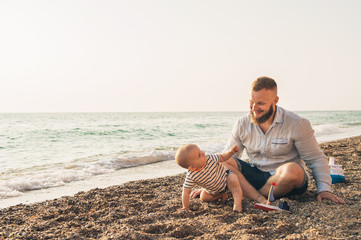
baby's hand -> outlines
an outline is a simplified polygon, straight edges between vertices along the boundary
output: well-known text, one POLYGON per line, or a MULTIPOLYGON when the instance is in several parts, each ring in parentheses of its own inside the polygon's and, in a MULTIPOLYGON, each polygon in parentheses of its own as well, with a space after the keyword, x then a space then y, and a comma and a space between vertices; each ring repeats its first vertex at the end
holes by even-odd
POLYGON ((237 145, 234 145, 230 151, 234 154, 240 151, 239 150, 239 149, 237 145))

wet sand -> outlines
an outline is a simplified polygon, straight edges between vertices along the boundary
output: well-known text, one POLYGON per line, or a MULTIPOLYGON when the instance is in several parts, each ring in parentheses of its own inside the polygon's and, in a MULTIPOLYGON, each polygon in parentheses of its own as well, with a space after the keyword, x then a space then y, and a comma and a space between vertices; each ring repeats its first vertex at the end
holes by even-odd
POLYGON ((113 186, 103 189, 95 189, 85 192, 80 192, 70 197, 65 197, 33 204, 13 206, 0 210, 0 239, 178 239, 329 239, 361 239, 361 217, 361 136, 355 137, 320 144, 326 155, 335 157, 336 164, 342 164, 346 178, 345 182, 332 185, 334 193, 346 201, 346 205, 336 204, 329 201, 317 202, 315 185, 312 179, 307 192, 297 197, 282 199, 287 201, 293 214, 278 211, 270 212, 264 212, 253 207, 256 202, 244 198, 243 205, 244 212, 234 213, 232 209, 233 201, 231 197, 224 206, 218 203, 201 203, 198 198, 191 201, 191 211, 187 212, 178 210, 181 206, 181 191, 184 178, 184 174, 168 177, 130 182, 117 186, 113 186))

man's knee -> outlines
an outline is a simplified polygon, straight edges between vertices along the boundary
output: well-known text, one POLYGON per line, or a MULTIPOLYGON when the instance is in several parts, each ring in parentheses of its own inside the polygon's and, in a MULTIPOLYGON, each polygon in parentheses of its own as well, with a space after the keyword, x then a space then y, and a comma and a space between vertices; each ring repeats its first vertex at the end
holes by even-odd
POLYGON ((304 181, 305 176, 303 168, 299 165, 295 163, 288 163, 279 167, 276 171, 276 173, 274 174, 279 176, 281 181, 283 181, 287 182, 291 184, 293 183, 296 187, 297 186, 301 185, 304 181))
POLYGON ((227 165, 229 165, 237 169, 238 169, 238 165, 235 159, 234 158, 230 158, 230 159, 224 162, 222 162, 223 165, 227 167, 227 165))

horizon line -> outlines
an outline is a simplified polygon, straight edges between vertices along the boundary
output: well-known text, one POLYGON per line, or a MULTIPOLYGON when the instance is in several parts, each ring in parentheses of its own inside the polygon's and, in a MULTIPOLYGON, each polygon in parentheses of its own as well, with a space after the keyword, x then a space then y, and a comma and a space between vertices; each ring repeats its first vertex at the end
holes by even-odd
MULTIPOLYGON (((225 113, 246 112, 249 112, 249 110, 203 110, 199 111, 195 110, 190 110, 192 111, 28 111, 20 112, 22 111, 6 112, 0 112, 0 114, 26 114, 57 113, 210 113, 214 112, 225 113)), ((340 112, 357 111, 361 111, 361 110, 351 109, 347 110, 290 110, 288 111, 295 112, 340 112)))

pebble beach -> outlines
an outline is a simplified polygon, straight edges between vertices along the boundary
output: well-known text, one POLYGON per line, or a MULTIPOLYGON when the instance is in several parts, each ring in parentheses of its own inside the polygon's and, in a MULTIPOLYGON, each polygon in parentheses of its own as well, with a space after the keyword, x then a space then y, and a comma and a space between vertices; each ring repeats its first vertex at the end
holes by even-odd
POLYGON ((192 199, 191 204, 191 211, 181 211, 181 192, 185 174, 153 179, 135 181, 102 189, 98 188, 85 192, 80 192, 74 195, 26 205, 22 204, 5 208, 0 210, 0 239, 361 239, 361 217, 361 136, 321 143, 320 145, 327 157, 333 156, 337 164, 342 164, 346 179, 344 183, 332 184, 333 192, 345 200, 346 204, 335 204, 330 201, 316 202, 316 189, 314 180, 310 180, 309 189, 303 194, 296 197, 281 199, 287 201, 290 206, 291 214, 279 211, 265 212, 254 208, 255 201, 248 199, 243 200, 243 212, 237 214, 232 211, 233 199, 231 198, 224 204, 216 203, 201 203, 199 199, 192 199))

